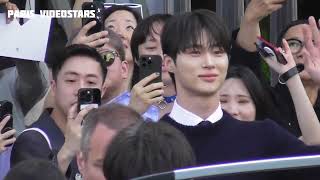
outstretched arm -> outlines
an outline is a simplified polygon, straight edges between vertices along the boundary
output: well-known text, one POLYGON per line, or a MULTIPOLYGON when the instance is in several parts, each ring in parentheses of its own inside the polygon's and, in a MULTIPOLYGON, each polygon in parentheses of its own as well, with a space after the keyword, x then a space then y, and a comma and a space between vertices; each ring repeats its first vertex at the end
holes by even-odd
POLYGON ((240 25, 240 29, 236 39, 236 43, 242 48, 250 52, 252 52, 256 51, 256 48, 254 44, 256 41, 257 36, 260 36, 260 31, 259 22, 265 17, 281 8, 286 1, 287 0, 251 0, 247 7, 245 11, 245 13, 240 25))
MULTIPOLYGON (((302 134, 303 138, 302 138, 304 142, 308 145, 320 145, 320 124, 316 114, 310 101, 305 90, 299 75, 298 73, 293 76, 289 78, 286 84, 290 92, 296 111, 298 121, 302 134)), ((288 44, 286 40, 283 40, 283 46, 284 48, 283 55, 287 61, 287 65, 283 65, 277 62, 273 57, 269 58, 265 58, 265 60, 270 67, 280 74, 283 74, 292 68, 296 66, 295 62, 288 44)))

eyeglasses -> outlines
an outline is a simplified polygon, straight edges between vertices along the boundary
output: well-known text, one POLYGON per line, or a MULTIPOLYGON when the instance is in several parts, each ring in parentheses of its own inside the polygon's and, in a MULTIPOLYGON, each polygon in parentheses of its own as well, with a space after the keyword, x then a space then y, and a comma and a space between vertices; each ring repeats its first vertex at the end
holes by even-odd
POLYGON ((143 13, 142 6, 141 4, 131 3, 104 3, 104 8, 107 9, 111 7, 113 5, 122 6, 126 6, 132 9, 141 15, 142 19, 143 17, 143 13))
POLYGON ((101 54, 101 55, 105 61, 107 66, 111 66, 114 62, 116 57, 120 57, 119 56, 118 52, 114 51, 106 51, 101 54))
POLYGON ((292 54, 296 54, 300 52, 304 46, 303 42, 301 40, 295 39, 288 39, 287 41, 290 49, 292 53, 292 54))

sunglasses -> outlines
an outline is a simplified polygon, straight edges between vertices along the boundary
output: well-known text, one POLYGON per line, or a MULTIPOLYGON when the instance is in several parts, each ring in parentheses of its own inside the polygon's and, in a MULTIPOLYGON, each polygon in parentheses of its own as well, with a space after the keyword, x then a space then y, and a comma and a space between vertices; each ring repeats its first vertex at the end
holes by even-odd
POLYGON ((143 11, 142 6, 141 4, 133 3, 104 3, 104 8, 107 9, 114 5, 121 6, 126 6, 132 9, 141 15, 142 19, 143 17, 143 11))
POLYGON ((105 61, 108 68, 109 65, 110 67, 114 62, 116 57, 120 57, 118 52, 114 51, 106 51, 101 54, 101 55, 105 61))

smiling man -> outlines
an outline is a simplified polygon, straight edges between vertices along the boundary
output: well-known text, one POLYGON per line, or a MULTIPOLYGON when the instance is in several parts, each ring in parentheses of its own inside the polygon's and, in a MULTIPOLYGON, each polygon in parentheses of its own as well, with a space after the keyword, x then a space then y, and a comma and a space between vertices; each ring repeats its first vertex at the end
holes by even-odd
MULTIPOLYGON (((169 68, 175 75, 177 94, 177 98, 169 115, 165 115, 161 120, 166 122, 172 125, 185 134, 195 153, 197 161, 197 165, 206 165, 238 161, 253 160, 283 156, 288 156, 301 155, 311 153, 320 153, 320 148, 307 146, 301 141, 281 128, 271 120, 248 122, 238 121, 226 112, 221 109, 219 91, 225 79, 228 67, 228 55, 230 48, 230 39, 228 30, 224 22, 215 13, 208 10, 196 10, 172 18, 164 27, 161 37, 161 42, 165 58, 165 62, 169 68)), ((260 173, 258 174, 242 175, 222 177, 221 179, 260 179, 275 179, 274 174, 260 173)), ((320 176, 300 171, 302 179, 308 179, 320 176)))

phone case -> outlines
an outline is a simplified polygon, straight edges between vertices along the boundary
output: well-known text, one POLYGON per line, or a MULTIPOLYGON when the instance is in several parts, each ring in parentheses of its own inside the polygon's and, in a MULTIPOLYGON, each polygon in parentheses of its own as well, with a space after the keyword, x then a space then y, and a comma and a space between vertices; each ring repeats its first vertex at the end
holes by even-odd
POLYGON ((90 105, 91 107, 92 105, 96 108, 101 105, 101 93, 99 89, 95 88, 80 88, 78 92, 78 111, 79 111, 90 105))
POLYGON ((161 56, 157 55, 144 55, 140 57, 139 62, 140 63, 139 70, 139 79, 141 80, 150 75, 154 73, 159 73, 159 75, 156 79, 152 80, 149 84, 160 82, 162 82, 162 77, 161 79, 162 71, 162 60, 161 56))
POLYGON ((278 62, 282 64, 287 64, 287 62, 283 55, 281 54, 275 46, 261 37, 257 37, 257 42, 255 43, 258 51, 259 53, 262 57, 266 57, 275 56, 278 62))
POLYGON ((95 10, 95 13, 96 17, 94 18, 82 18, 82 26, 83 26, 91 22, 92 21, 96 21, 96 25, 89 30, 87 34, 88 35, 90 35, 101 31, 104 29, 104 25, 102 17, 103 17, 103 11, 104 7, 102 3, 100 2, 96 2, 96 1, 94 2, 86 2, 82 4, 82 10, 95 10))

